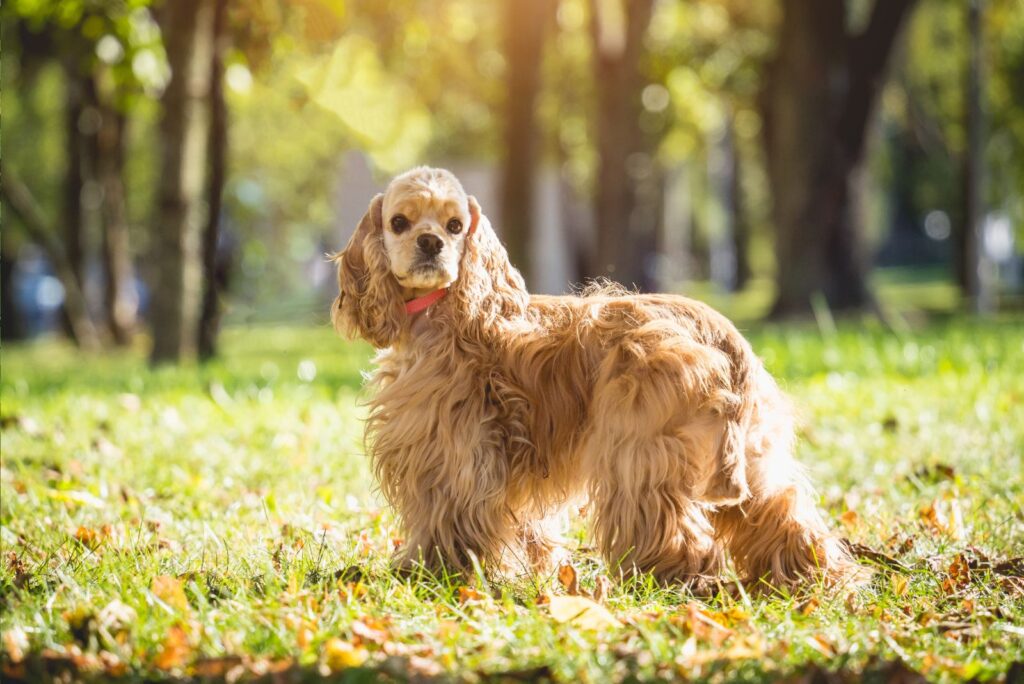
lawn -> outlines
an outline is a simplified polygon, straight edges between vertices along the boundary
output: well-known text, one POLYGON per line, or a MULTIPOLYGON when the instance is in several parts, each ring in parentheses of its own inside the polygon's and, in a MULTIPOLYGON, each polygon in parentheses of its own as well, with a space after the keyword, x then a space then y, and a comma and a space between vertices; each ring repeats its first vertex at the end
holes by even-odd
POLYGON ((702 600, 642 580, 609 588, 581 523, 574 534, 573 570, 533 581, 395 577, 386 562, 399 533, 376 497, 361 442, 360 373, 369 367, 369 348, 337 340, 328 328, 233 328, 224 335, 224 359, 206 367, 148 370, 141 353, 84 357, 55 341, 3 349, 0 600, 2 678, 210 678, 300 680, 331 674, 355 681, 429 678, 582 681, 637 679, 768 680, 836 674, 890 681, 914 672, 936 681, 998 678, 1024 659, 1024 352, 1024 323, 1020 319, 983 322, 959 319, 899 334, 845 323, 824 338, 817 328, 759 328, 749 332, 755 348, 793 397, 803 416, 799 455, 811 472, 834 525, 859 548, 876 577, 860 592, 809 590, 801 594, 751 598, 743 593, 702 600), (575 578, 584 596, 600 585, 599 602, 569 596, 575 578))

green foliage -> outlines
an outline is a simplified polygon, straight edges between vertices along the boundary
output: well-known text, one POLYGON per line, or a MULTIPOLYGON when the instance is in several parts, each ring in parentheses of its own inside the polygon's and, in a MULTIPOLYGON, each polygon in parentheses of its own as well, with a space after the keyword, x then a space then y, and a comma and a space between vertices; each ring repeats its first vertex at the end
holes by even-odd
MULTIPOLYGON (((386 569, 395 536, 392 518, 376 498, 361 443, 360 371, 368 367, 370 349, 338 341, 327 327, 228 329, 224 359, 209 366, 149 370, 142 354, 82 356, 57 343, 3 348, 0 600, 0 662, 13 668, 11 644, 23 643, 26 658, 67 659, 141 677, 168 668, 186 674, 232 667, 298 666, 309 675, 354 665, 353 678, 380 669, 405 677, 444 671, 464 675, 524 671, 572 682, 675 677, 768 680, 812 666, 858 673, 876 658, 901 660, 933 680, 990 679, 1024 656, 1019 630, 1024 618, 1024 589, 992 568, 1024 547, 1024 360, 1019 321, 957 320, 897 337, 882 330, 846 327, 824 340, 814 329, 772 327, 751 332, 752 344, 793 397, 803 422, 799 453, 821 490, 823 504, 844 535, 895 560, 862 591, 699 600, 644 580, 612 589, 605 605, 624 626, 595 633, 574 621, 558 622, 537 599, 544 592, 562 593, 554 578, 483 584, 476 578, 398 578, 386 569), (126 606, 137 617, 124 626, 115 617, 126 606), (960 523, 938 519, 959 509, 960 523), (962 577, 959 558, 973 567, 962 577)), ((573 560, 585 591, 606 571, 590 550, 584 528, 576 523, 573 560)))
MULTIPOLYGON (((922 213, 939 207, 957 219, 961 212, 960 161, 966 146, 966 74, 968 59, 967 6, 952 0, 923 0, 908 25, 904 55, 883 101, 883 128, 887 130, 888 146, 882 150, 881 161, 893 164, 881 172, 882 185, 907 184, 916 208, 922 213), (891 158, 908 145, 918 150, 909 168, 901 166, 891 158)), ((1024 13, 1019 0, 989 0, 983 3, 983 107, 985 119, 985 182, 990 209, 1009 213, 1020 231, 1024 209, 1020 188, 1024 186, 1024 78, 1024 13)))

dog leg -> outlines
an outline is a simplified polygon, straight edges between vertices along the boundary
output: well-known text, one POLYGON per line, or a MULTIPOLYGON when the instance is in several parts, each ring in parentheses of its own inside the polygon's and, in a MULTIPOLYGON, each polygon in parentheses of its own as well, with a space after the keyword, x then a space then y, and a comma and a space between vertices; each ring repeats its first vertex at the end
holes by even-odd
POLYGON ((703 593, 721 570, 723 554, 707 515, 712 508, 701 496, 713 474, 727 418, 714 408, 715 388, 728 373, 728 362, 713 350, 658 329, 638 330, 604 361, 580 458, 589 482, 596 540, 607 563, 626 572, 652 572, 660 581, 683 581, 703 593))
POLYGON ((796 586, 808 580, 820 579, 829 584, 861 581, 865 575, 846 550, 842 543, 828 528, 819 510, 813 488, 799 465, 793 458, 793 428, 788 406, 771 380, 762 386, 747 443, 747 475, 752 496, 741 504, 722 508, 714 517, 716 532, 727 545, 738 570, 752 581, 764 580, 775 586, 796 586))
POLYGON ((397 508, 408 538, 397 552, 393 563, 401 570, 410 570, 419 565, 435 570, 444 569, 451 572, 470 573, 474 570, 474 558, 487 570, 499 570, 505 565, 509 549, 518 546, 515 522, 505 509, 500 498, 473 501, 459 500, 451 490, 438 489, 433 492, 437 496, 422 496, 428 492, 421 492, 414 507, 397 508))
POLYGON ((628 575, 638 572, 650 572, 661 582, 682 582, 690 585, 695 592, 702 593, 708 589, 721 568, 723 553, 716 540, 704 507, 687 496, 681 481, 664 477, 666 459, 676 457, 669 451, 674 445, 668 440, 654 438, 647 440, 626 440, 619 442, 614 456, 603 458, 591 474, 593 480, 591 505, 594 513, 594 530, 598 546, 609 567, 628 575))

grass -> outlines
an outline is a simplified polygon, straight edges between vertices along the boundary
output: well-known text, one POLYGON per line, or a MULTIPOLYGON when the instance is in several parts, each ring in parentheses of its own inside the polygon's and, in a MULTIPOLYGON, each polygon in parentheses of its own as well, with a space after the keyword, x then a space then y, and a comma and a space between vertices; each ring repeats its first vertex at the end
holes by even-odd
MULTIPOLYGON (((497 584, 481 578, 397 578, 387 571, 387 557, 398 533, 374 493, 361 443, 360 383, 370 350, 338 341, 327 328, 235 328, 225 334, 223 360, 204 368, 148 369, 141 353, 84 357, 55 341, 3 349, 0 598, 0 657, 5 678, 160 678, 182 676, 313 678, 330 672, 353 682, 430 677, 601 681, 631 679, 766 680, 824 671, 889 680, 909 668, 938 681, 996 678, 1024 656, 1024 570, 1006 562, 1024 549, 1024 337, 1020 319, 988 322, 962 319, 896 336, 881 329, 846 324, 826 340, 813 328, 762 328, 750 331, 751 341, 803 412, 800 456, 819 485, 823 505, 844 536, 875 551, 876 579, 860 592, 810 590, 797 596, 720 596, 706 602, 643 580, 612 588, 604 603, 614 622, 594 608, 581 617, 557 614, 565 591, 554 577, 497 584)), ((585 526, 576 526, 574 565, 584 592, 592 589, 606 571, 588 549, 585 526)))

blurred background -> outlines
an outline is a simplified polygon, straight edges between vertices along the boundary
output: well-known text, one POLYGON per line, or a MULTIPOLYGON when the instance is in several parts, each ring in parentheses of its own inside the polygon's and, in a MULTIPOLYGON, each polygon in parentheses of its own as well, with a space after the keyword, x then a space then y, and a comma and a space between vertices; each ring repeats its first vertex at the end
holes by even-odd
POLYGON ((374 193, 394 174, 420 162, 451 168, 477 196, 534 292, 561 293, 590 278, 607 277, 642 290, 676 291, 711 301, 742 320, 872 316, 895 325, 962 311, 1021 311, 1024 280, 1024 0, 39 0, 6 0, 2 6, 2 334, 5 341, 62 333, 83 348, 145 346, 154 362, 214 357, 222 328, 280 322, 325 324, 337 283, 324 255, 343 247, 374 193))

